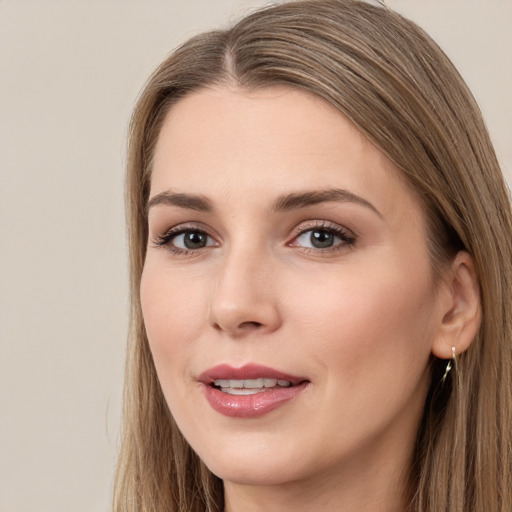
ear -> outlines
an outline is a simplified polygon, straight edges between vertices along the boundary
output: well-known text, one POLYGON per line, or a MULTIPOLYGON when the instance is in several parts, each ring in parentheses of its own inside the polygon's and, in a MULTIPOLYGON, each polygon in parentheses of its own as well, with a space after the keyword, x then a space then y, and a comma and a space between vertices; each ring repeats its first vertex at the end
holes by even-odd
POLYGON ((441 359, 452 359, 452 346, 457 354, 464 352, 471 344, 476 335, 481 323, 481 306, 479 285, 473 261, 470 255, 464 251, 460 251, 456 256, 444 274, 439 293, 439 304, 441 308, 441 322, 439 326, 438 333, 432 344, 432 354, 441 359))

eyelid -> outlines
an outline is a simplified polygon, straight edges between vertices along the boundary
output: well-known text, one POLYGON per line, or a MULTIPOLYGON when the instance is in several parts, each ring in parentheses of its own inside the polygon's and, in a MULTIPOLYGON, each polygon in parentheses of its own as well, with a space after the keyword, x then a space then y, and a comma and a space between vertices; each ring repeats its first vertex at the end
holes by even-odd
POLYGON ((292 236, 295 237, 299 235, 308 230, 315 229, 321 229, 330 230, 335 232, 338 231, 348 236, 355 238, 357 237, 356 233, 352 230, 344 226, 334 222, 323 219, 312 219, 301 222, 293 228, 292 232, 292 236))
MULTIPOLYGON (((194 231, 203 233, 216 242, 214 246, 219 246, 218 237, 206 226, 199 222, 187 222, 178 224, 162 231, 161 234, 155 233, 151 238, 154 247, 158 248, 161 247, 170 247, 171 240, 179 235, 189 231, 194 231)), ((174 248, 176 252, 185 252, 186 250, 178 248, 174 248)), ((197 252, 201 249, 193 249, 189 252, 197 252)))
POLYGON ((287 243, 288 246, 301 248, 303 250, 309 252, 324 253, 332 251, 340 250, 347 247, 351 247, 357 242, 357 235, 351 230, 339 224, 324 220, 310 220, 301 223, 294 228, 291 241, 287 243), (294 244, 300 237, 309 231, 313 231, 316 230, 322 230, 330 232, 342 240, 342 242, 331 247, 320 249, 321 248, 304 247, 294 244))

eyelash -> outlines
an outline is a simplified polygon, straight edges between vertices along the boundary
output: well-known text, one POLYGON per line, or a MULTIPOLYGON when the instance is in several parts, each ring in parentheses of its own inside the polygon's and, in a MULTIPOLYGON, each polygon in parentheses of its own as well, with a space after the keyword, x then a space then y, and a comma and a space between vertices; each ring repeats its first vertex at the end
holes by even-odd
POLYGON ((338 251, 355 246, 356 240, 356 236, 350 231, 336 224, 326 221, 312 221, 299 225, 291 243, 286 244, 293 247, 299 247, 303 251, 307 253, 322 254, 338 251), (332 246, 325 248, 306 247, 295 245, 294 244, 299 238, 305 235, 309 232, 314 232, 316 231, 320 231, 328 233, 338 238, 340 242, 332 246))
MULTIPOLYGON (((290 247, 298 247, 304 252, 308 253, 323 254, 338 251, 348 247, 353 247, 356 242, 356 237, 352 232, 347 230, 336 224, 325 221, 312 221, 299 225, 296 229, 291 242, 286 244, 290 247), (341 241, 333 246, 323 248, 305 247, 293 244, 300 238, 309 232, 322 231, 331 234, 341 241)), ((153 240, 154 247, 166 247, 171 253, 182 256, 188 256, 197 254, 202 249, 210 247, 214 247, 219 244, 215 244, 195 249, 184 249, 173 246, 171 242, 180 235, 188 233, 195 233, 204 235, 211 239, 215 239, 206 230, 202 229, 195 225, 180 225, 170 229, 162 235, 157 235, 153 240)))
POLYGON ((183 249, 176 247, 171 244, 171 241, 180 235, 188 233, 194 233, 203 234, 212 239, 214 238, 205 230, 193 225, 180 225, 170 229, 162 235, 158 235, 154 238, 153 243, 155 247, 165 247, 173 254, 186 256, 196 254, 201 249, 183 249))

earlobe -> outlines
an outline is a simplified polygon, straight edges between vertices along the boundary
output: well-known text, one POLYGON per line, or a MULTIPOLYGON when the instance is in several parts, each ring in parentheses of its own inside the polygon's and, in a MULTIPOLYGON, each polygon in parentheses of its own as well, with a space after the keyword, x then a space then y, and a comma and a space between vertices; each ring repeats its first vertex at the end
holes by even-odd
POLYGON ((465 351, 471 344, 476 335, 481 323, 481 312, 480 289, 473 261, 470 255, 464 251, 460 251, 456 256, 446 272, 442 286, 440 304, 442 310, 440 315, 441 321, 439 327, 438 334, 433 341, 432 352, 436 357, 443 359, 451 359, 453 346, 458 355, 465 351))

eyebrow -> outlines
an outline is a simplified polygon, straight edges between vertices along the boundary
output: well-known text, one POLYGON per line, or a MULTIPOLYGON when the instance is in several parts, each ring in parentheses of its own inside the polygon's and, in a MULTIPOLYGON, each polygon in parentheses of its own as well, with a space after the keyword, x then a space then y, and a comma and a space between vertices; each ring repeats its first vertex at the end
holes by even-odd
POLYGON ((146 213, 153 207, 159 205, 175 206, 186 209, 189 209, 202 212, 210 212, 214 210, 213 205, 205 196, 181 193, 177 193, 170 191, 165 191, 158 194, 149 200, 146 206, 146 213))
POLYGON ((277 198, 272 205, 272 210, 278 212, 298 209, 325 202, 349 202, 358 204, 368 208, 382 218, 383 216, 373 204, 361 197, 345 189, 325 189, 327 190, 309 191, 289 194, 277 198))
MULTIPOLYGON (((280 212, 294 210, 326 202, 349 202, 358 204, 368 208, 382 218, 382 214, 378 210, 373 204, 361 197, 351 192, 344 189, 325 189, 286 194, 287 195, 280 196, 272 203, 271 210, 275 212, 280 212)), ((149 200, 146 207, 146 213, 153 207, 159 205, 177 206, 178 207, 203 212, 211 212, 215 209, 212 203, 206 196, 199 195, 173 192, 169 190, 158 194, 149 200)))

